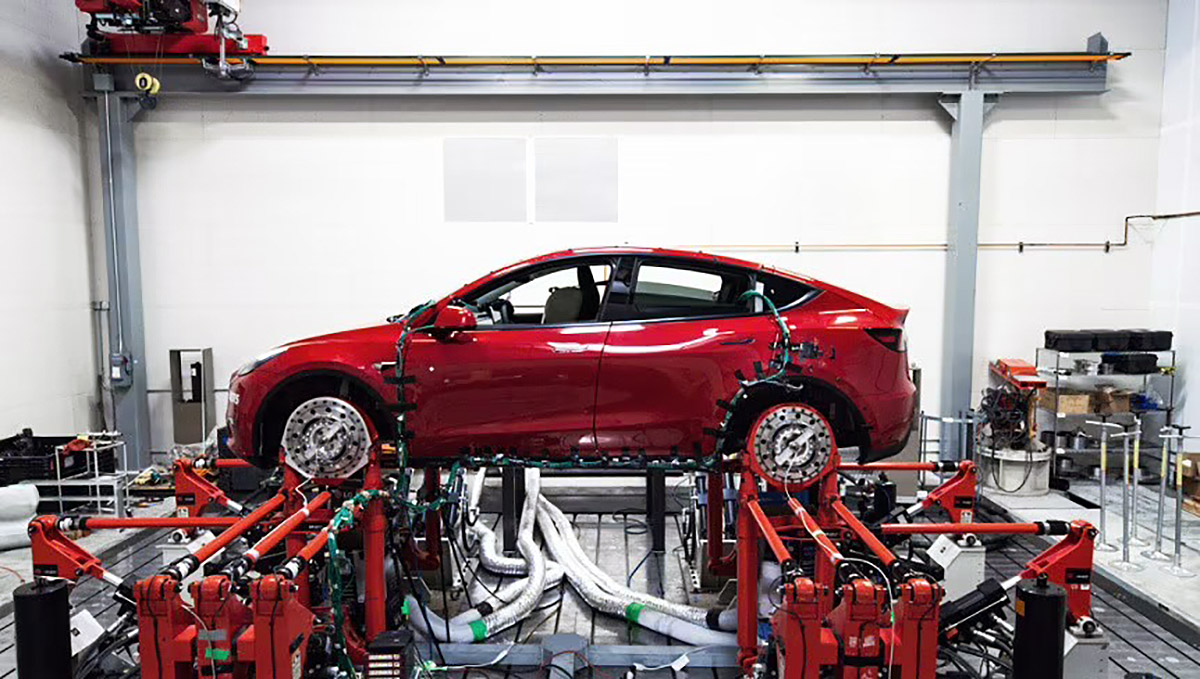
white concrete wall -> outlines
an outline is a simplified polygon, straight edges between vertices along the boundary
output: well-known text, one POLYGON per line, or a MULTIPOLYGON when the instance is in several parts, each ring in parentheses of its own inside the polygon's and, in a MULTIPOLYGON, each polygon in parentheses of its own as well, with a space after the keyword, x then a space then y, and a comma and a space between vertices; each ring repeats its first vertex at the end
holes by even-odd
MULTIPOLYGON (((949 123, 934 102, 919 98, 629 99, 347 100, 298 103, 225 99, 172 101, 168 81, 161 107, 138 126, 140 201, 151 388, 168 386, 167 351, 171 347, 214 346, 220 380, 253 353, 292 338, 376 321, 507 262, 560 247, 620 243, 712 246, 804 242, 943 242, 946 237, 949 123), (618 215, 616 223, 449 223, 443 220, 442 148, 447 137, 615 137, 618 147, 618 215)), ((1165 0, 1024 0, 999 3, 974 0, 725 3, 705 2, 506 3, 472 2, 246 0, 242 28, 268 34, 275 54, 543 54, 762 53, 1079 50, 1094 31, 1105 31, 1115 50, 1132 50, 1135 56, 1112 67, 1112 91, 1100 97, 1012 97, 1001 102, 986 129, 981 237, 985 240, 1119 240, 1122 216, 1154 208, 1166 10, 1165 0)), ((1106 255, 1093 252, 986 252, 981 255, 976 373, 981 388, 988 358, 1032 355, 1046 327, 1140 326, 1149 323, 1150 232, 1138 233, 1130 250, 1106 255)), ((896 305, 910 306, 911 357, 925 369, 925 407, 938 410, 944 265, 942 253, 747 253, 741 255, 812 274, 896 305)), ((155 396, 156 448, 169 447, 168 399, 155 396)))
POLYGON ((0 3, 0 176, 0 437, 9 436, 27 425, 44 434, 61 434, 84 430, 92 425, 95 394, 89 285, 88 220, 80 117, 84 109, 75 89, 75 72, 56 56, 80 42, 74 3, 29 1, 0 3))
MULTIPOLYGON (((1200 210, 1200 48, 1200 4, 1195 0, 1171 0, 1169 15, 1161 133, 1159 151, 1157 212, 1166 214, 1200 210)), ((1152 294, 1156 322, 1174 329, 1183 381, 1181 407, 1177 420, 1184 424, 1200 427, 1200 396, 1194 393, 1200 378, 1194 372, 1200 369, 1200 270, 1196 267, 1200 252, 1200 216, 1164 222, 1163 234, 1154 247, 1152 294)), ((1200 448, 1190 441, 1188 450, 1200 448)))

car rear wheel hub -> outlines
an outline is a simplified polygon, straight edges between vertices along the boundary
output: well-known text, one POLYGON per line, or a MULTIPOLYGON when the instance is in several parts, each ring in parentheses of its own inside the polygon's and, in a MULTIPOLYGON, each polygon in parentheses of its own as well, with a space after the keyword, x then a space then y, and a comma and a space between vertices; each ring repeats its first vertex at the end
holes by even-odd
POLYGON ((811 485, 829 470, 834 454, 834 439, 829 424, 821 414, 809 406, 799 403, 776 406, 761 415, 752 428, 748 440, 748 451, 752 465, 756 472, 774 485, 791 490, 797 490, 811 485))
POLYGON ((284 427, 283 442, 286 462, 301 474, 311 478, 343 478, 352 474, 367 463, 372 436, 365 420, 355 405, 341 399, 332 397, 318 397, 301 403, 291 414, 284 427))

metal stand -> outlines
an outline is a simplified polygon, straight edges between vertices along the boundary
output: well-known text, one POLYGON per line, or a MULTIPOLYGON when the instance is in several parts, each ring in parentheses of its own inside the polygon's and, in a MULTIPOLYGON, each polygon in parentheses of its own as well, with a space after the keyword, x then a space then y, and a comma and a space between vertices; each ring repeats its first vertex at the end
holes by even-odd
POLYGON ((1155 536, 1152 549, 1143 550, 1142 556, 1148 560, 1164 562, 1171 560, 1171 556, 1162 551, 1164 525, 1165 503, 1169 468, 1168 464, 1170 455, 1171 445, 1176 436, 1170 433, 1170 427, 1163 427, 1160 431, 1160 437, 1163 442, 1160 464, 1160 484, 1155 526, 1155 536))
POLYGON ((1164 571, 1173 576, 1180 578, 1192 578, 1195 574, 1182 566, 1182 514, 1184 497, 1183 496, 1183 467, 1182 442, 1185 438, 1183 432, 1187 427, 1175 426, 1179 433, 1173 437, 1177 439, 1175 454, 1175 461, 1176 504, 1174 533, 1175 543, 1172 563, 1163 567, 1164 571))
POLYGON ((1127 541, 1134 547, 1147 547, 1150 543, 1138 537, 1138 493, 1141 478, 1140 465, 1140 447, 1142 431, 1141 417, 1135 417, 1133 437, 1133 456, 1130 516, 1131 531, 1127 541))
POLYGON ((1109 435, 1108 428, 1113 427, 1120 428, 1119 425, 1100 421, 1089 421, 1088 424, 1101 426, 1100 465, 1099 471, 1100 497, 1099 533, 1095 545, 1095 552, 1116 552, 1117 548, 1109 542, 1107 530, 1107 456, 1109 435))
POLYGON ((1122 437, 1123 449, 1122 523, 1122 542, 1121 551, 1122 555, 1120 560, 1111 564, 1115 569, 1127 572, 1135 572, 1143 570, 1144 566, 1131 561, 1130 549, 1131 545, 1131 514, 1130 499, 1132 494, 1130 484, 1130 454, 1129 437, 1135 434, 1131 432, 1124 432, 1116 436, 1122 437))

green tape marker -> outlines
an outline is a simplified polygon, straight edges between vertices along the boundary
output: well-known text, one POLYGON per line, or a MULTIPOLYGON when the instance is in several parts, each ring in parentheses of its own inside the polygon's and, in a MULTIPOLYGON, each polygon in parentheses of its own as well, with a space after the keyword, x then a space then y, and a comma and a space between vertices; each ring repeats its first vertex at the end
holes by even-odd
POLYGON ((475 620, 470 623, 469 626, 474 636, 474 641, 478 642, 484 640, 488 635, 487 625, 481 620, 475 620))
POLYGON ((643 603, 633 602, 626 607, 625 614, 627 619, 631 622, 637 623, 641 612, 645 607, 643 603))

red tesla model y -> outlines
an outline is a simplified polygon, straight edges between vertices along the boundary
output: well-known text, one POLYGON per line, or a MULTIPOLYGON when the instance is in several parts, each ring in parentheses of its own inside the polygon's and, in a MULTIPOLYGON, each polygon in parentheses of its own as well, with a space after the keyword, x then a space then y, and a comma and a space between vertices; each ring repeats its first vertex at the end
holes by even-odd
POLYGON ((426 307, 385 324, 297 341, 269 351, 237 370, 230 383, 227 444, 234 452, 264 467, 277 463, 281 449, 311 460, 353 459, 346 447, 362 447, 364 435, 395 436, 398 387, 384 379, 394 374, 399 336, 410 323, 403 368, 405 423, 413 459, 459 458, 466 452, 494 451, 545 458, 606 455, 689 456, 741 450, 748 427, 763 411, 778 403, 802 401, 822 412, 842 448, 857 447, 860 459, 878 459, 895 453, 906 443, 914 414, 915 389, 909 375, 903 325, 907 313, 819 281, 740 260, 694 252, 618 247, 563 251, 531 259, 489 274, 426 307), (781 329, 764 296, 791 330, 791 358, 784 384, 766 382, 747 393, 727 420, 726 408, 741 384, 774 369, 781 329))

